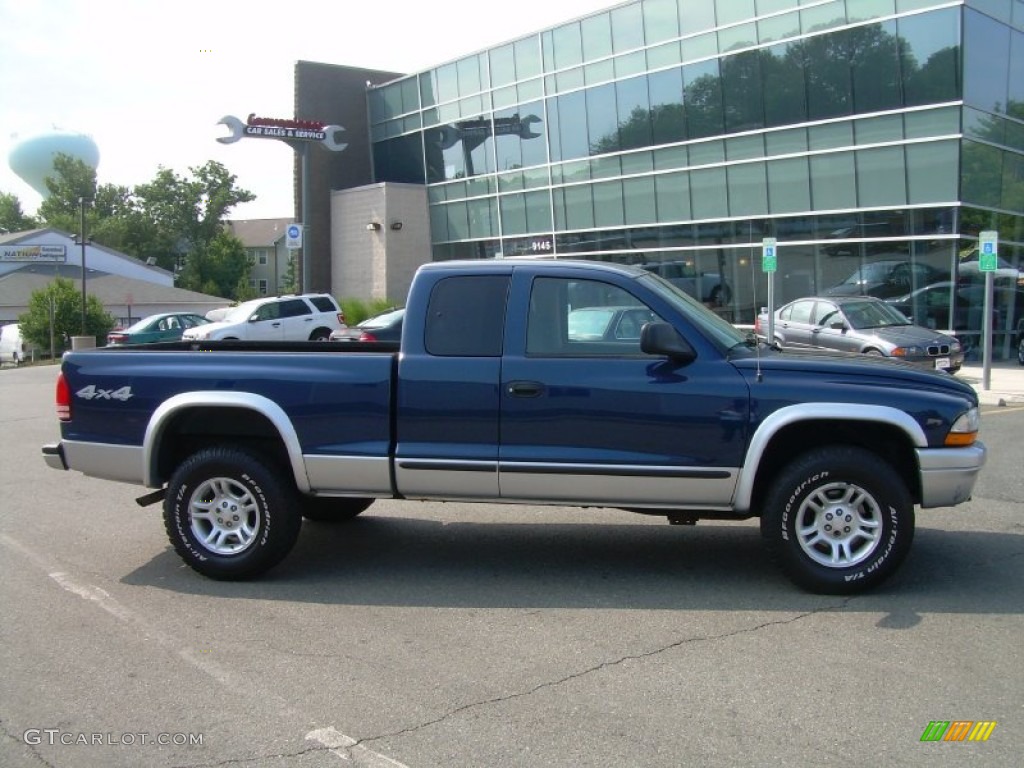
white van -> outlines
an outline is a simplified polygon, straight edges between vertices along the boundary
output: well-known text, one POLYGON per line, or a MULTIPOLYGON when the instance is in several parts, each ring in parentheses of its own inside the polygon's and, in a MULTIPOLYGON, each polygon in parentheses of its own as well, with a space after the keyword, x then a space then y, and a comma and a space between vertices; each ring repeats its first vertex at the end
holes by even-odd
POLYGON ((34 348, 23 339, 20 329, 20 324, 13 323, 3 326, 0 330, 0 364, 12 363, 17 366, 26 359, 31 359, 34 348))

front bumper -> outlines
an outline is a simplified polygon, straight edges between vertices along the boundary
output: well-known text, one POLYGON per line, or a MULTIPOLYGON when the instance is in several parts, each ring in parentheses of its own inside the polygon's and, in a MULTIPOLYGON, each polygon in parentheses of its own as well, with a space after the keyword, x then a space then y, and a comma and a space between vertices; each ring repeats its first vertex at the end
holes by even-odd
POLYGON ((962 448, 917 449, 921 483, 921 508, 953 506, 966 501, 970 498, 979 473, 986 460, 986 449, 983 443, 977 442, 973 445, 962 448))

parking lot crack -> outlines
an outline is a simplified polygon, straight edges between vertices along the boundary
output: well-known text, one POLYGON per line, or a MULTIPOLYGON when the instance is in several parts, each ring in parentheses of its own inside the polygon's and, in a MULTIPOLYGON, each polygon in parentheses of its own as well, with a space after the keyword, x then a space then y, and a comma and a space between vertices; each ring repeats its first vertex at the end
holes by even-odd
POLYGON ((820 614, 841 611, 855 598, 848 597, 836 604, 805 612, 783 619, 768 621, 752 626, 712 635, 685 638, 642 653, 630 654, 594 665, 554 680, 545 681, 524 690, 467 703, 449 710, 434 718, 409 727, 385 733, 360 738, 352 744, 349 750, 380 740, 405 736, 436 725, 472 710, 504 703, 531 696, 541 691, 561 686, 602 671, 635 661, 642 661, 686 646, 723 640, 776 627, 792 624, 820 614))

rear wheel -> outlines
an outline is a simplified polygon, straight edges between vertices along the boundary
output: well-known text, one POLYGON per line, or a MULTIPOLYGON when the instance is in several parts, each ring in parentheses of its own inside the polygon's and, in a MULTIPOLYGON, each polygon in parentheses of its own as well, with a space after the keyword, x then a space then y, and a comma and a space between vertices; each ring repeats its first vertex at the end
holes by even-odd
POLYGON ((376 500, 372 498, 311 497, 304 497, 301 502, 302 514, 305 518, 313 521, 335 523, 347 521, 356 517, 364 511, 376 500))
POLYGON ((321 328, 316 330, 310 335, 309 340, 312 341, 327 341, 330 336, 330 329, 321 328))
POLYGON ((1018 341, 1017 356, 1019 365, 1024 366, 1024 333, 1022 333, 1018 341))
POLYGON ((896 472, 877 455, 861 448, 842 446, 831 446, 809 452, 797 458, 784 468, 767 495, 761 518, 761 531, 771 555, 790 579, 808 591, 830 594, 851 594, 872 588, 890 576, 905 558, 913 539, 914 519, 913 503, 905 484, 896 472))
POLYGON ((285 557, 295 543, 301 523, 294 491, 277 478, 282 474, 270 460, 232 446, 216 446, 201 450, 184 461, 174 473, 168 485, 164 506, 165 527, 171 542, 178 554, 193 569, 214 579, 233 580, 252 578, 270 569, 285 557))

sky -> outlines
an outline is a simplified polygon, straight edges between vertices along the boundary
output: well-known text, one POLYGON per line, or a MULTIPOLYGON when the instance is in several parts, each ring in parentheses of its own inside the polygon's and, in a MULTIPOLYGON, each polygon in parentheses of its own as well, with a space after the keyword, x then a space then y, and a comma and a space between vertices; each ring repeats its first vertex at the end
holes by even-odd
POLYGON ((199 0, 0 0, 0 191, 17 195, 25 213, 35 213, 41 197, 9 168, 8 155, 18 141, 56 129, 90 135, 99 148, 98 183, 131 186, 151 181, 162 166, 181 176, 213 159, 237 176, 237 185, 256 194, 256 201, 237 206, 229 215, 238 219, 291 217, 293 211, 292 150, 283 142, 249 139, 225 146, 215 141, 228 131, 217 123, 224 115, 292 118, 294 63, 303 60, 406 73, 417 72, 617 4, 616 0, 491 0, 294 2, 199 0))

